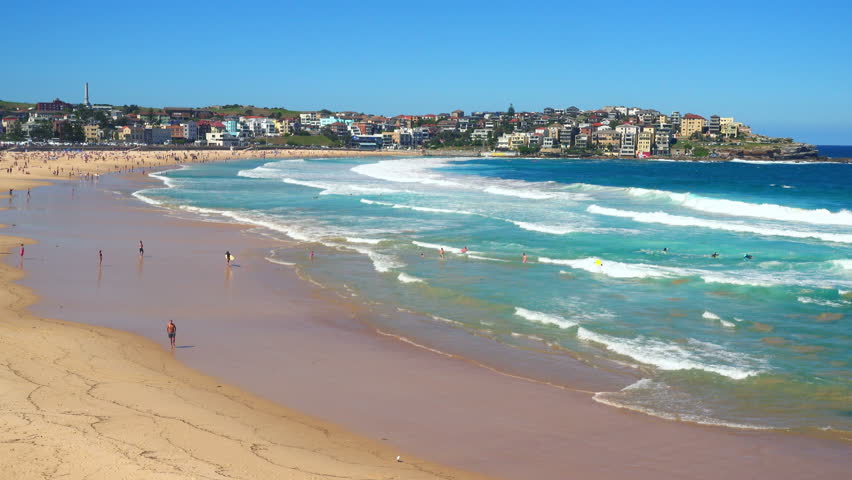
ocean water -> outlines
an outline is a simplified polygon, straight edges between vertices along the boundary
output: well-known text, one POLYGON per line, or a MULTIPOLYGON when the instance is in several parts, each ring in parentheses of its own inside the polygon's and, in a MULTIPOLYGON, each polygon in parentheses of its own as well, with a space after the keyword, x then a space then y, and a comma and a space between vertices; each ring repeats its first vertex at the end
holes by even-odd
POLYGON ((831 158, 852 158, 852 146, 846 145, 818 145, 817 148, 821 156, 825 156, 831 158))
MULTIPOLYGON (((188 166, 158 174, 166 185, 135 193, 142 200, 192 215, 252 224, 267 235, 291 241, 269 252, 267 261, 294 266, 311 279, 365 304, 422 313, 459 335, 475 334, 544 355, 570 355, 600 369, 615 365, 635 375, 635 382, 622 390, 595 394, 596 401, 672 419, 740 428, 852 430, 852 326, 852 165, 837 164, 716 163, 606 160, 457 159, 392 158, 262 160, 188 166)), ((393 315, 381 320, 393 328, 393 315)), ((442 350, 437 339, 428 347, 442 350)))

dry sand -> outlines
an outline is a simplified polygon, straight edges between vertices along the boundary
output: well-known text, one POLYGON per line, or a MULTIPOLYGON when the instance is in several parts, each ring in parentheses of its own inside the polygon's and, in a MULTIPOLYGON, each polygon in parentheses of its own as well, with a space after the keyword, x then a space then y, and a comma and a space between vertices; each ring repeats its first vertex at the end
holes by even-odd
MULTIPOLYGON (((93 479, 191 479, 262 478, 293 479, 342 478, 386 479, 485 478, 424 462, 404 454, 402 463, 394 460, 401 452, 272 403, 191 370, 150 340, 117 330, 35 317, 26 308, 37 300, 35 293, 15 283, 25 273, 5 264, 0 268, 0 479, 88 478, 93 479)), ((81 175, 175 163, 174 159, 162 154, 101 154, 97 160, 68 155, 41 164, 40 155, 3 154, 0 169, 18 163, 11 174, 0 172, 0 188, 21 190, 42 184, 34 179, 55 177, 50 169, 81 175)), ((0 251, 18 256, 18 245, 31 240, 0 235, 0 251)), ((299 151, 297 156, 306 156, 310 152, 299 151)))
POLYGON ((182 163, 200 163, 233 160, 265 158, 351 157, 384 155, 391 156, 408 155, 417 155, 417 152, 395 151, 381 151, 327 150, 323 149, 311 150, 294 150, 290 149, 272 150, 254 150, 249 147, 232 151, 224 150, 204 150, 144 151, 140 150, 116 151, 77 151, 73 152, 51 151, 16 152, 0 151, 0 179, 6 190, 10 188, 20 189, 39 184, 34 180, 41 179, 66 179, 120 172, 137 171, 182 163))

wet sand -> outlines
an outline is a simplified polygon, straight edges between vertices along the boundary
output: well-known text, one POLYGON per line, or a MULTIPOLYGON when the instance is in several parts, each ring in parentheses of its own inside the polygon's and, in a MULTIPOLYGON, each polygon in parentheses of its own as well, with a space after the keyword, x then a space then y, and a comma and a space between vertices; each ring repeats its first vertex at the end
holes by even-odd
MULTIPOLYGON (((39 202, 50 188, 34 190, 28 204, 25 190, 4 203, 12 210, 0 213, 4 220, 25 212, 34 214, 11 222, 0 238, 0 252, 8 256, 0 268, 0 479, 112 479, 125 478, 163 479, 356 478, 481 479, 485 477, 425 462, 380 442, 353 435, 342 428, 286 408, 188 368, 157 342, 119 330, 37 317, 28 308, 40 299, 29 289, 17 283, 29 273, 29 267, 43 261, 48 278, 53 278, 62 262, 51 267, 46 250, 68 259, 57 240, 66 237, 51 234, 37 214, 54 207, 39 202), (13 235, 29 227, 48 235, 39 241, 13 235), (26 243, 25 257, 20 258, 18 244, 26 243)), ((84 205, 68 221, 84 229, 69 232, 81 246, 99 235, 85 229, 105 213, 96 205, 84 205)), ((113 312, 101 311, 105 317, 154 319, 142 310, 129 316, 131 305, 120 305, 113 312)), ((57 202, 75 205, 70 185, 63 185, 57 202)), ((143 275, 145 271, 128 268, 127 273, 143 275)), ((145 299, 145 292, 136 291, 137 299, 145 299)), ((23 189, 33 183, 17 183, 23 189)), ((74 190, 85 189, 75 182, 74 190)))
MULTIPOLYGON (((512 479, 577 477, 684 478, 762 478, 840 478, 852 473, 848 443, 785 434, 742 431, 677 423, 605 406, 590 400, 594 391, 619 389, 631 381, 616 372, 592 371, 566 357, 553 360, 570 373, 575 391, 501 374, 463 358, 438 354, 375 332, 369 316, 380 314, 300 280, 290 268, 268 263, 263 259, 269 248, 282 243, 234 225, 186 221, 144 206, 125 195, 133 186, 105 179, 99 188, 67 184, 38 189, 28 204, 17 196, 11 210, 1 216, 15 231, 42 241, 28 250, 23 267, 29 276, 22 281, 44 296, 33 308, 36 313, 139 333, 166 347, 165 322, 173 317, 178 326, 178 347, 173 356, 188 365, 281 404, 324 419, 397 448, 447 465, 512 479), (225 267, 224 250, 229 250, 238 258, 232 268, 225 267), (146 256, 140 261, 135 249, 140 238, 146 242, 146 256), (104 265, 98 268, 97 249, 104 249, 104 265)), ((453 331, 440 350, 501 348, 453 331)), ((401 313, 399 321, 418 321, 401 313)))

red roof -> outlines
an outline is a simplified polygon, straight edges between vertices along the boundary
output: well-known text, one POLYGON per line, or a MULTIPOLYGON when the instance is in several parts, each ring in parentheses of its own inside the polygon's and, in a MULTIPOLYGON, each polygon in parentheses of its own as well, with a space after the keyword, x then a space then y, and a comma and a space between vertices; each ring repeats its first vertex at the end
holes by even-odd
POLYGON ((594 123, 593 126, 597 127, 602 126, 602 123, 594 123))
POLYGON ((242 118, 264 118, 266 117, 260 116, 245 116, 242 118))
POLYGON ((686 114, 683 118, 690 119, 704 119, 704 117, 694 114, 688 113, 690 114, 686 114))
POLYGON ((216 121, 218 122, 214 122, 210 125, 213 127, 220 128, 225 128, 225 125, 221 122, 216 121))

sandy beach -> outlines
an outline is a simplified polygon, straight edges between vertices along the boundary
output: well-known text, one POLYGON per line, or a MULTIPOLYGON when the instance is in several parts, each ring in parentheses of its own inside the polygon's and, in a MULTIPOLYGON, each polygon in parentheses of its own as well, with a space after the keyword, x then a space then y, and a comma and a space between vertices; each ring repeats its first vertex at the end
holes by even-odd
MULTIPOLYGON (((3 234, 0 244, 14 259, 0 267, 0 365, 0 477, 5 479, 78 478, 106 479, 273 478, 485 478, 425 462, 380 443, 349 433, 341 428, 275 404, 186 367, 162 346, 137 335, 113 329, 38 317, 27 309, 39 299, 33 291, 16 283, 26 275, 31 252, 19 259, 19 243, 38 249, 37 241, 3 234), (395 460, 401 453, 404 457, 400 463, 395 460)), ((73 170, 75 176, 170 163, 174 160, 139 154, 125 159, 123 154, 103 157, 94 163, 82 162, 82 157, 68 157, 46 167, 73 170)), ((16 170, 0 181, 3 191, 13 187, 21 200, 28 198, 26 189, 42 185, 45 168, 25 156, 5 154, 1 164, 18 161, 24 170, 16 170)))
MULTIPOLYGON (((415 347, 371 326, 372 310, 301 280, 292 269, 264 261, 265 251, 279 243, 238 225, 186 220, 141 204, 126 194, 148 180, 143 175, 104 179, 97 183, 64 182, 24 193, 32 179, 57 177, 30 160, 26 170, 0 176, 2 191, 15 188, 3 218, 8 225, 1 249, 10 255, 0 274, 2 285, 2 423, 0 427, 0 474, 5 478, 319 478, 481 478, 467 470, 501 478, 811 478, 841 478, 851 473, 848 442, 777 433, 694 426, 612 408, 590 400, 595 391, 619 388, 627 381, 615 372, 592 372, 564 358, 561 367, 574 381, 572 389, 514 376, 509 369, 415 347), (166 348, 165 321, 174 317, 178 325, 178 347, 173 354, 166 348), (225 248, 236 254, 239 267, 227 269, 222 258, 225 248), (140 260, 134 249, 143 236, 147 255, 140 260), (18 258, 18 243, 27 243, 23 259, 18 258), (104 250, 104 265, 98 265, 96 251, 104 250)), ((61 170, 80 175, 119 172, 177 163, 167 155, 123 158, 121 154, 90 162, 73 156, 61 170)), ((496 348, 482 339, 471 337, 463 350, 496 348)), ((7 155, 0 164, 28 162, 23 154, 7 155)))

